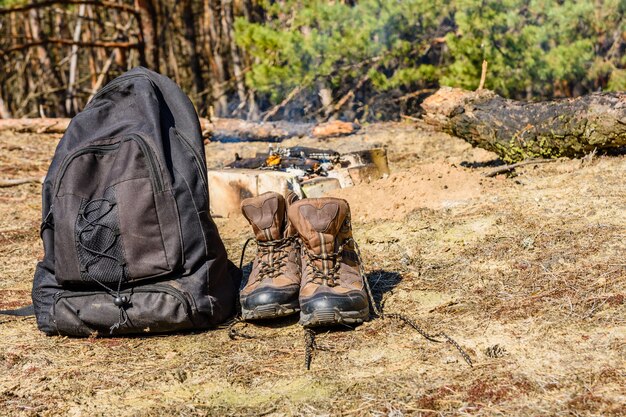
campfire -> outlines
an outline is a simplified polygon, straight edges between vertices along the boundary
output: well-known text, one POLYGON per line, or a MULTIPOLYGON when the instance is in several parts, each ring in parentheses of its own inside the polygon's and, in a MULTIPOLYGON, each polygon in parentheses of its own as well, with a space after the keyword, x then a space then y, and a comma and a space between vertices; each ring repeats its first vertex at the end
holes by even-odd
POLYGON ((211 210, 212 215, 226 217, 239 211, 241 200, 268 191, 286 192, 291 189, 301 197, 319 197, 330 191, 372 181, 387 176, 389 172, 385 148, 376 148, 341 154, 333 150, 297 146, 293 147, 270 146, 267 153, 259 153, 251 158, 242 158, 236 153, 234 161, 228 164, 226 169, 208 170, 211 210))

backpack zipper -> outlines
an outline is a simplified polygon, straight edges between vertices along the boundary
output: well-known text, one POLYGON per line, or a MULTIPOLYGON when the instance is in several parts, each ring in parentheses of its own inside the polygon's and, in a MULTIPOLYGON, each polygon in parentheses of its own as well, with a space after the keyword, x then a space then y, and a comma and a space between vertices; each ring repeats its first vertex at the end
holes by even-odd
POLYGON ((181 141, 191 152, 195 162, 197 168, 200 173, 200 176, 204 186, 208 194, 208 182, 207 177, 206 166, 203 167, 202 161, 203 159, 199 154, 194 148, 188 139, 184 136, 177 130, 175 130, 177 135, 181 141))
POLYGON ((103 88, 96 93, 89 102, 88 105, 92 103, 98 98, 99 98, 105 94, 110 91, 121 83, 133 78, 146 78, 153 84, 149 77, 144 74, 131 74, 119 77, 109 83, 103 88))
POLYGON ((149 167, 152 173, 151 177, 154 178, 155 184, 155 192, 161 192, 164 188, 160 169, 153 152, 149 145, 146 143, 145 139, 137 134, 131 134, 128 138, 137 142, 145 156, 148 161, 149 167))
POLYGON ((57 196, 60 186, 61 181, 70 163, 76 158, 82 155, 90 153, 99 154, 106 154, 112 152, 120 147, 121 141, 113 144, 99 145, 93 145, 87 146, 76 151, 65 158, 60 168, 55 180, 55 184, 53 196, 57 196))
POLYGON ((95 145, 87 146, 76 151, 65 158, 60 168, 55 181, 55 186, 53 195, 57 196, 61 183, 63 177, 70 163, 76 158, 82 155, 90 153, 99 154, 106 154, 112 152, 120 147, 122 142, 129 140, 134 140, 139 146, 147 161, 151 175, 155 192, 163 191, 163 183, 158 165, 151 149, 144 139, 138 135, 134 134, 128 136, 113 144, 95 145))
MULTIPOLYGON (((191 305, 189 300, 185 296, 182 291, 180 291, 169 285, 163 284, 153 284, 151 285, 147 285, 140 287, 131 288, 120 291, 120 295, 130 295, 140 293, 164 293, 176 298, 183 306, 186 314, 189 318, 191 315, 191 305)), ((62 298, 68 298, 83 297, 95 295, 108 294, 107 292, 103 291, 59 291, 54 294, 55 305, 58 300, 62 298)))

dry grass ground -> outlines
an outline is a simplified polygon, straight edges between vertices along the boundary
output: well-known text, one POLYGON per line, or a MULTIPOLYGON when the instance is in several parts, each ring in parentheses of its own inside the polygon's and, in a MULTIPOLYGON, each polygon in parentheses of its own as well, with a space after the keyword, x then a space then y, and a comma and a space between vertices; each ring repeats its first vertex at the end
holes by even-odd
MULTIPOLYGON (((402 124, 371 125, 356 136, 327 142, 290 140, 287 144, 329 146, 341 151, 376 144, 387 145, 393 174, 389 178, 336 193, 351 201, 356 238, 363 253, 369 278, 379 299, 384 298, 386 311, 410 314, 431 331, 444 330, 466 347, 476 365, 468 367, 450 345, 429 343, 407 326, 386 320, 374 320, 357 328, 321 333, 317 342, 328 350, 316 352, 310 372, 303 368, 303 332, 294 318, 245 328, 256 339, 230 341, 224 329, 204 333, 121 339, 75 339, 42 336, 31 319, 0 318, 0 415, 140 416, 267 415, 552 415, 557 416, 626 415, 626 156, 596 157, 591 160, 567 160, 519 169, 516 177, 485 178, 480 175, 492 169, 494 156, 448 136, 424 132, 402 124)), ((0 189, 0 309, 27 304, 35 262, 43 253, 38 239, 40 185, 29 184, 0 189)), ((58 137, 5 133, 0 139, 0 179, 44 175, 58 137)), ((233 261, 238 258, 242 243, 251 233, 241 217, 216 220, 233 261)), ((267 144, 212 144, 207 145, 210 167, 225 164, 237 152, 247 157, 267 144)))

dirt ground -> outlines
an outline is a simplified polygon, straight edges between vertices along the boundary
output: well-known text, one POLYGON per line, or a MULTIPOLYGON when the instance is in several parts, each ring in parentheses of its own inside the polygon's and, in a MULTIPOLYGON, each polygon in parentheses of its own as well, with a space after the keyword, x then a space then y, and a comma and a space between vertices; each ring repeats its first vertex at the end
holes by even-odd
MULTIPOLYGON (((626 156, 603 156, 524 166, 513 176, 484 177, 498 162, 494 155, 446 135, 419 130, 408 124, 379 124, 365 127, 355 136, 326 141, 291 139, 285 144, 328 147, 343 151, 378 145, 387 146, 392 173, 388 178, 333 193, 351 202, 355 238, 359 242, 377 301, 384 300, 385 311, 409 314, 430 331, 446 331, 468 351, 475 365, 470 368, 448 343, 430 343, 409 327, 389 320, 376 319, 356 328, 321 332, 310 371, 305 370, 303 333, 296 318, 246 327, 245 331, 255 339, 230 341, 224 329, 200 333, 150 337, 99 339, 47 337, 37 331, 33 318, 0 317, 0 416, 67 416, 341 415, 604 416, 626 416, 626 156)), ((34 183, 0 189, 0 309, 27 304, 36 260, 43 255, 38 233, 40 218, 40 184, 34 183)), ((0 138, 0 179, 43 176, 59 137, 4 133, 0 138)), ((242 217, 216 220, 232 260, 238 261, 241 245, 252 233, 242 217)), ((267 148, 267 144, 209 144, 205 147, 211 168, 230 162, 237 151, 244 157, 267 148)))

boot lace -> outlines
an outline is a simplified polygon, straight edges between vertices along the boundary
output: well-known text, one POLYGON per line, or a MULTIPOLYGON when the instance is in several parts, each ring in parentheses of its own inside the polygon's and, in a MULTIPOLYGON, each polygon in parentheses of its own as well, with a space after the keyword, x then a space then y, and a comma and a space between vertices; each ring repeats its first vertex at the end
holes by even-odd
MULTIPOLYGON (((252 240, 256 241, 257 247, 257 251, 256 258, 258 258, 260 267, 258 277, 259 280, 276 277, 282 272, 288 258, 291 247, 297 242, 294 236, 290 236, 284 238, 271 241, 259 241, 252 237, 246 240, 242 249, 239 266, 242 271, 246 250, 248 245, 252 240), (269 262, 264 260, 269 258, 269 262)), ((242 324, 245 328, 247 325, 241 317, 241 307, 239 303, 239 297, 236 297, 236 307, 237 315, 228 326, 228 332, 230 339, 234 340, 238 337, 246 339, 252 339, 254 337, 241 332, 236 329, 237 324, 242 324)))
POLYGON ((260 265, 259 276, 261 279, 270 278, 274 278, 282 272, 294 242, 294 237, 288 237, 271 241, 257 242, 257 256, 260 265), (269 262, 266 261, 267 258, 269 262))
POLYGON ((340 268, 341 263, 343 259, 344 248, 349 244, 354 241, 351 237, 342 243, 338 248, 337 251, 327 254, 326 253, 318 254, 313 253, 306 245, 302 245, 305 254, 308 260, 308 266, 310 266, 312 270, 312 281, 318 283, 331 287, 339 285, 336 275, 340 268), (319 267, 316 261, 322 261, 322 268, 319 267), (327 262, 333 265, 329 268, 326 267, 327 262))
MULTIPOLYGON (((383 319, 392 319, 403 322, 408 325, 429 341, 436 343, 440 343, 445 340, 453 346, 460 354, 468 365, 472 367, 473 363, 468 353, 452 338, 443 332, 430 333, 426 331, 414 320, 405 315, 397 313, 383 313, 382 302, 380 308, 376 303, 369 282, 366 276, 359 247, 353 238, 349 238, 340 245, 335 253, 318 255, 313 253, 298 239, 294 241, 302 248, 309 261, 309 265, 312 269, 313 280, 324 283, 329 286, 335 286, 339 284, 335 276, 339 270, 344 251, 347 245, 352 244, 359 269, 359 273, 364 283, 371 310, 369 315, 383 319), (324 270, 324 266, 321 270, 315 263, 316 260, 331 261, 333 266, 324 270)), ((304 328, 305 354, 305 367, 309 371, 315 351, 328 350, 319 346, 316 342, 316 331, 311 328, 304 328)), ((255 337, 239 332, 234 328, 241 323, 244 327, 248 324, 238 314, 228 326, 228 335, 233 341, 238 337, 245 339, 252 339, 255 337)), ((270 247, 279 243, 281 248, 287 248, 287 243, 282 241, 293 238, 290 238, 267 242, 256 242, 259 246, 258 253, 262 253, 264 247, 270 247)), ((242 268, 246 247, 253 238, 249 238, 244 245, 240 262, 240 269, 242 268)), ((268 267, 268 271, 272 272, 272 268, 268 267)))
MULTIPOLYGON (((337 252, 341 253, 345 245, 352 242, 358 262, 359 272, 365 287, 371 309, 370 314, 378 317, 382 319, 388 318, 403 322, 410 326, 426 339, 431 342, 440 343, 442 342, 441 338, 451 344, 460 354, 468 365, 472 367, 473 363, 468 353, 453 339, 444 332, 430 333, 426 331, 414 320, 405 315, 397 313, 384 313, 382 309, 375 303, 374 297, 368 280, 366 276, 359 247, 354 239, 350 238, 342 244, 337 252)), ((318 346, 315 339, 316 334, 314 329, 310 328, 304 328, 305 350, 305 367, 309 371, 313 355, 316 350, 321 350, 318 346)), ((333 269, 339 269, 336 263, 333 269)))

